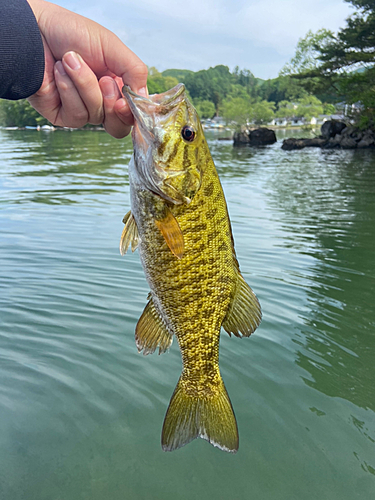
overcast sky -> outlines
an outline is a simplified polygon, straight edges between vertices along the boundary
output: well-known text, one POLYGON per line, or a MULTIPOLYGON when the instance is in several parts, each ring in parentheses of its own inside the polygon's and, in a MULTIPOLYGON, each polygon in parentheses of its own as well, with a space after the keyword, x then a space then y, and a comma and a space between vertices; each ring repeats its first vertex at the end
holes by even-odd
POLYGON ((345 24, 345 20, 353 10, 351 6, 343 0, 135 0, 56 0, 55 3, 94 20, 116 33, 148 66, 154 66, 160 71, 170 68, 190 69, 195 71, 219 64, 226 64, 232 70, 235 66, 250 69, 256 77, 265 79, 276 77, 283 65, 293 57, 298 39, 306 34, 309 29, 315 32, 322 27, 336 31, 345 24))

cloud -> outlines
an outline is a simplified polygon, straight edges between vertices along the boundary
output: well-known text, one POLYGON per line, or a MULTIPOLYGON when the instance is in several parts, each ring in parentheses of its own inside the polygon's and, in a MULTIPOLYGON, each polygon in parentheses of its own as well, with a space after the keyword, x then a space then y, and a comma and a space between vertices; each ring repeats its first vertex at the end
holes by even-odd
POLYGON ((323 27, 335 31, 345 24, 345 19, 352 11, 349 4, 341 0, 192 0, 186 2, 177 2, 173 0, 107 0, 105 4, 98 0, 82 0, 78 3, 71 0, 57 0, 58 4, 91 18, 112 30, 135 52, 150 66, 155 66, 161 70, 172 67, 184 68, 196 70, 219 64, 225 64, 232 68, 237 65, 248 68, 257 76, 263 78, 275 77, 280 69, 294 54, 298 39, 306 34, 308 30, 316 31, 323 27))
POLYGON ((344 4, 341 0, 304 0, 283 0, 282 2, 273 0, 262 0, 249 3, 240 11, 232 22, 231 31, 244 39, 252 40, 256 45, 274 48, 282 54, 289 55, 294 49, 299 38, 304 36, 309 30, 316 31, 323 27, 335 31, 344 24, 344 20, 350 12, 348 4, 344 4))

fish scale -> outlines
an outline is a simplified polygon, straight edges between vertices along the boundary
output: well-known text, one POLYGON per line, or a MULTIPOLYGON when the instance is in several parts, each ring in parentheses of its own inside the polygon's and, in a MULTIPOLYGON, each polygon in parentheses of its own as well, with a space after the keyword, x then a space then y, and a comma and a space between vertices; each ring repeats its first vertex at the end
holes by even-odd
POLYGON ((237 336, 249 336, 260 323, 261 313, 258 300, 241 275, 235 252, 230 222, 223 190, 197 115, 180 84, 166 93, 145 98, 136 95, 126 88, 124 93, 135 118, 133 133, 134 155, 129 170, 132 211, 124 218, 125 226, 120 245, 123 254, 131 242, 133 251, 138 245, 141 260, 151 292, 148 303, 136 327, 136 341, 138 349, 148 355, 159 348, 159 353, 165 352, 176 335, 182 358, 182 372, 165 417, 162 434, 162 448, 167 451, 177 449, 199 436, 225 451, 236 452, 238 448, 238 431, 233 409, 219 370, 219 344, 221 327, 237 336), (187 127, 189 135, 183 135, 187 127))

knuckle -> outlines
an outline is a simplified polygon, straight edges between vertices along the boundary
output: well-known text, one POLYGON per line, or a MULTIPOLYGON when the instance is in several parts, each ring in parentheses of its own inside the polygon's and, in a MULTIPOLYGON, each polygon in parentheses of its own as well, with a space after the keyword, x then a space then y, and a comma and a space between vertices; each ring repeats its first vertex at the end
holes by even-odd
POLYGON ((97 116, 90 117, 88 121, 90 122, 88 123, 95 125, 99 125, 103 123, 103 116, 101 116, 97 115, 97 116))
POLYGON ((88 121, 88 114, 86 110, 78 110, 71 114, 74 121, 79 123, 86 124, 88 121))
POLYGON ((136 66, 135 70, 139 78, 140 77, 143 79, 147 79, 148 71, 148 70, 147 66, 142 62, 136 66))
POLYGON ((148 69, 146 65, 141 61, 139 59, 139 61, 129 68, 127 72, 123 75, 123 79, 125 75, 125 81, 131 74, 131 76, 133 80, 135 79, 139 81, 145 82, 147 81, 148 69))
POLYGON ((88 120, 87 112, 81 111, 75 111, 77 112, 70 113, 65 112, 64 115, 63 122, 65 127, 78 128, 80 128, 87 124, 88 120))

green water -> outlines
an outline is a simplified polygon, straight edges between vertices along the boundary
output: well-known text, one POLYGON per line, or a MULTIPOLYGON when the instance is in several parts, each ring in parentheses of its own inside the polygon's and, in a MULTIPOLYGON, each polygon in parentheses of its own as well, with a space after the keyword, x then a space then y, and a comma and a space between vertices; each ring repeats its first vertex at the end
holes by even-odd
POLYGON ((279 143, 263 149, 233 149, 230 142, 218 141, 213 133, 207 136, 226 194, 242 274, 260 298, 264 315, 262 325, 250 339, 221 337, 220 368, 236 413, 240 434, 240 449, 236 455, 226 454, 200 439, 173 453, 163 453, 159 442, 164 414, 182 367, 176 341, 165 355, 140 356, 136 350, 133 331, 145 304, 148 291, 137 253, 120 257, 118 248, 123 216, 129 209, 128 163, 131 155, 131 140, 117 141, 102 132, 70 132, 0 131, 0 500, 181 500, 185 499, 328 500, 375 499, 375 151, 324 151, 317 149, 283 152, 279 143))

